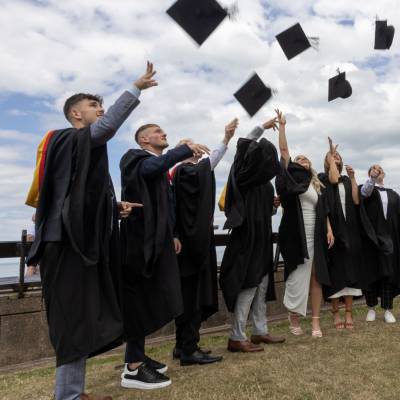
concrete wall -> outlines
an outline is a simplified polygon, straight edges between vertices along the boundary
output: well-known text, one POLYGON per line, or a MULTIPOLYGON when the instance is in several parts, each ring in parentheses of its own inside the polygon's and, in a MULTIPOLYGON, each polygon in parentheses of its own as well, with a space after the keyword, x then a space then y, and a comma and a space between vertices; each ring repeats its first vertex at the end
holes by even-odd
MULTIPOLYGON (((46 315, 41 299, 41 293, 28 293, 23 299, 18 299, 15 294, 9 295, 4 295, 0 297, 0 367, 36 360, 53 356, 54 354, 48 338, 46 315)), ((220 311, 203 324, 202 328, 204 333, 218 331, 226 329, 229 325, 230 321, 230 316, 226 308, 220 291, 219 298, 220 311)), ((282 271, 278 271, 275 275, 277 297, 277 301, 268 303, 268 315, 269 319, 274 319, 286 313, 282 303, 284 285, 282 271)), ((148 339, 154 341, 173 335, 174 331, 174 324, 170 323, 162 329, 154 334, 148 339)))

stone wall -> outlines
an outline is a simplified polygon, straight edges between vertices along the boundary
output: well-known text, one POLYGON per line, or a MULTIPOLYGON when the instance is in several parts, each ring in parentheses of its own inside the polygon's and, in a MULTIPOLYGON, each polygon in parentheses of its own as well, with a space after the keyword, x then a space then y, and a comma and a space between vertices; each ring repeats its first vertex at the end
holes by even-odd
MULTIPOLYGON (((45 310, 41 300, 41 292, 33 292, 20 299, 14 294, 0 296, 0 367, 36 360, 53 356, 54 354, 49 342, 45 310)), ((220 311, 203 324, 202 329, 203 333, 215 332, 225 330, 229 327, 230 320, 230 316, 226 308, 220 291, 219 296, 220 311)), ((277 301, 268 303, 268 315, 269 319, 277 319, 286 313, 282 303, 284 285, 283 280, 283 273, 280 269, 275 275, 277 301)), ((148 339, 151 341, 157 341, 162 340, 174 334, 174 324, 170 323, 162 329, 154 334, 148 339)))

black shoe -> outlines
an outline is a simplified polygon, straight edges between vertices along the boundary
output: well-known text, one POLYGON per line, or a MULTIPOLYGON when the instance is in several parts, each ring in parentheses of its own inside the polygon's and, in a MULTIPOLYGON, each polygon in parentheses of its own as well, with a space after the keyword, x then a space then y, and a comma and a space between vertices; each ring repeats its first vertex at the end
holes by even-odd
MULTIPOLYGON (((181 358, 182 350, 178 348, 174 347, 172 355, 174 360, 177 360, 181 358)), ((196 350, 206 355, 211 354, 211 350, 207 349, 203 349, 199 348, 196 350)))
POLYGON ((168 365, 164 364, 152 359, 149 357, 145 355, 145 359, 144 361, 148 367, 152 368, 153 369, 162 374, 166 373, 168 369, 168 365))
POLYGON ((125 366, 121 381, 121 386, 125 388, 130 388, 143 389, 145 390, 162 388, 167 386, 171 384, 171 380, 166 376, 162 374, 151 368, 144 363, 142 363, 139 367, 133 370, 129 369, 127 363, 125 366))
POLYGON ((180 359, 180 365, 183 366, 198 364, 202 365, 207 364, 209 364, 221 361, 224 358, 221 356, 213 356, 197 350, 189 356, 185 355, 182 351, 180 359))

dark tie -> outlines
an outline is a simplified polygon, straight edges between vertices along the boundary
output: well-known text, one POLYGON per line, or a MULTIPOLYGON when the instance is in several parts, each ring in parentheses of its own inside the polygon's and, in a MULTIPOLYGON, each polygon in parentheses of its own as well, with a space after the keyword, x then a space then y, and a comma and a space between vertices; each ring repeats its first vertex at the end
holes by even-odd
POLYGON ((383 187, 375 186, 379 191, 386 191, 387 189, 383 187))

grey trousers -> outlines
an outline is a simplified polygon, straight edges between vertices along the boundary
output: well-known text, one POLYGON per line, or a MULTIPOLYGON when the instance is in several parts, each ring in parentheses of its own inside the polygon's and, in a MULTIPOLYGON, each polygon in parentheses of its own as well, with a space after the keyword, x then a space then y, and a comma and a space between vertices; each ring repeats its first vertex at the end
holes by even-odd
POLYGON ((84 391, 85 383, 85 378, 86 362, 87 356, 70 363, 62 365, 56 368, 55 400, 79 400, 81 395, 84 391))
POLYGON ((263 277, 263 278, 258 287, 251 288, 242 290, 237 299, 233 315, 230 339, 237 341, 246 341, 247 339, 245 331, 248 318, 250 318, 252 329, 252 335, 264 335, 268 334, 268 330, 266 312, 266 294, 268 286, 268 274, 263 277))

